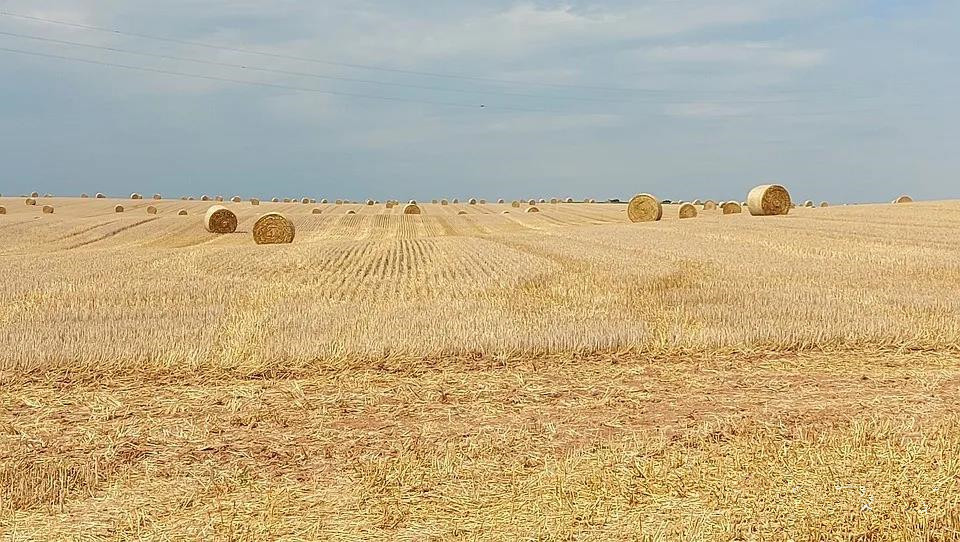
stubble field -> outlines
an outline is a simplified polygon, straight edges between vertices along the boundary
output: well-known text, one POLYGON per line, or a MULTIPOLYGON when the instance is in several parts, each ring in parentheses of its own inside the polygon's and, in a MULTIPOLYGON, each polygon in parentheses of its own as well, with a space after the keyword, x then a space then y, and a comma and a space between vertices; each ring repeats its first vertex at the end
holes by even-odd
POLYGON ((659 223, 627 224, 624 204, 539 204, 540 214, 505 204, 425 206, 422 216, 367 205, 225 203, 240 217, 238 234, 212 235, 200 223, 208 201, 39 198, 56 210, 49 216, 15 198, 0 198, 0 270, 0 534, 14 540, 82 539, 615 540, 956 540, 960 532, 960 201, 797 209, 785 217, 722 216, 713 210, 682 221, 672 205, 659 223), (257 215, 280 210, 298 227, 293 245, 257 246, 249 233, 257 215))

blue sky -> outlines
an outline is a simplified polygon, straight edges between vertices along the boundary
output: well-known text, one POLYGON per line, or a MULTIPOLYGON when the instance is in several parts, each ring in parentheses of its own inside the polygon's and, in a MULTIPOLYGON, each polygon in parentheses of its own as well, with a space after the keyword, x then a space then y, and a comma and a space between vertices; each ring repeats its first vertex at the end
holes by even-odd
POLYGON ((86 1, 0 0, 0 178, 0 193, 159 192, 172 196, 206 193, 362 198, 505 197, 623 197, 643 190, 667 198, 742 198, 749 187, 769 180, 787 184, 796 198, 838 201, 886 201, 905 191, 921 198, 960 198, 960 110, 956 98, 960 81, 960 3, 944 1, 848 0, 689 0, 558 2, 347 1, 251 0, 86 1), (206 47, 55 24, 51 20, 218 46, 206 47), (83 60, 142 68, 136 71, 83 60), (272 56, 236 52, 229 49, 255 50, 272 56))

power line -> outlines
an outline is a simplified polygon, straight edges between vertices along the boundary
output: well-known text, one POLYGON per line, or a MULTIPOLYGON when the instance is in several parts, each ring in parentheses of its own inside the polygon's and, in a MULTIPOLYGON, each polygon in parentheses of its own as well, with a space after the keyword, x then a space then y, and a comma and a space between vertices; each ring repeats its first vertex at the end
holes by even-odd
POLYGON ((245 85, 322 94, 335 96, 386 101, 424 104, 476 109, 480 108, 524 112, 549 113, 560 113, 562 112, 543 109, 521 108, 505 106, 489 106, 485 104, 470 104, 458 102, 448 102, 394 97, 366 94, 335 91, 290 85, 236 79, 198 74, 193 74, 169 70, 109 62, 17 49, 0 47, 0 52, 11 53, 44 58, 63 60, 150 73, 245 85))

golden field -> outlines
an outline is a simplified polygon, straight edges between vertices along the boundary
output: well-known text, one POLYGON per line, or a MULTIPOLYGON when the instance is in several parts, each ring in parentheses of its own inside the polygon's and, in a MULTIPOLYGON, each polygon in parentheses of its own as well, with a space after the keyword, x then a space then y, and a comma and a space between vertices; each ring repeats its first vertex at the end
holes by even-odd
POLYGON ((322 204, 224 203, 239 216, 238 233, 218 236, 205 231, 200 219, 212 202, 47 198, 28 208, 21 198, 0 198, 0 270, 0 535, 16 540, 958 540, 960 531, 960 201, 796 209, 783 218, 701 212, 696 219, 678 220, 678 206, 667 206, 661 222, 630 224, 623 204, 538 204, 541 214, 500 204, 423 205, 424 215, 402 215, 400 207, 322 204), (255 246, 249 231, 257 215, 279 210, 296 224, 293 245, 255 246))

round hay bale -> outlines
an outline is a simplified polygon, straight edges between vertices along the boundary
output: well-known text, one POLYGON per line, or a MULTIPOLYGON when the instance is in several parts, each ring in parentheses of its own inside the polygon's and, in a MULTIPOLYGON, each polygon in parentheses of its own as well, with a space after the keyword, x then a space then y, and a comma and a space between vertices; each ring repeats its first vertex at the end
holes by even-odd
POLYGON ((536 200, 532 199, 531 199, 527 201, 527 204, 531 206, 536 205, 536 200))
POLYGON ((459 210, 457 214, 460 215, 466 215, 467 213, 467 211, 463 210, 459 210))
POLYGON ((188 214, 187 210, 183 209, 179 209, 177 213, 178 216, 187 216, 188 214))
POLYGON ((528 207, 525 211, 527 213, 538 213, 541 211, 535 206, 530 206, 532 207, 528 207))
POLYGON ((590 199, 588 199, 587 202, 592 204, 596 203, 596 200, 592 198, 590 199))
POLYGON ((502 214, 510 214, 510 211, 506 210, 502 211, 502 214))
POLYGON ((545 200, 547 199, 542 198, 540 200, 539 198, 539 203, 543 204, 548 202, 545 200))
POLYGON ((221 205, 214 205, 207 210, 204 216, 204 226, 208 232, 220 234, 227 234, 236 232, 238 222, 237 217, 232 211, 221 205))
POLYGON ((444 206, 448 205, 448 200, 444 199, 443 198, 440 202, 441 207, 442 206, 444 206))
POLYGON ((317 214, 321 214, 321 210, 319 208, 316 208, 312 209, 311 213, 316 215, 317 214))
POLYGON ((186 201, 188 199, 187 196, 181 196, 180 199, 184 201, 186 201))
POLYGON ((335 202, 336 205, 341 205, 343 204, 343 200, 337 199, 335 202))
POLYGON ((32 198, 27 198, 25 201, 25 205, 29 206, 33 206, 37 205, 37 203, 36 199, 32 198))
POLYGON ((732 201, 728 201, 721 204, 720 207, 722 214, 726 215, 733 214, 742 214, 742 207, 739 203, 732 201))
POLYGON ((505 202, 506 201, 502 198, 501 198, 497 200, 498 205, 499 204, 504 204, 505 202))
POLYGON ((392 209, 396 205, 393 201, 389 201, 385 204, 385 208, 388 209, 392 209))
POLYGON ((370 199, 366 200, 366 205, 371 206, 372 206, 375 204, 374 200, 370 199))
POLYGON ((708 200, 704 202, 703 207, 704 210, 715 210, 718 208, 718 204, 714 201, 712 200, 708 200))
POLYGON ((157 193, 152 196, 153 200, 162 200, 162 195, 158 193, 157 193))
POLYGON ((216 201, 218 202, 222 202, 224 201, 224 197, 221 195, 217 195, 215 198, 216 201))
POLYGON ((98 199, 104 199, 106 196, 102 193, 96 193, 95 198, 98 199))
POLYGON ((189 201, 193 201, 196 199, 192 196, 190 196, 186 199, 189 201))
POLYGON ((83 193, 79 196, 82 198, 89 198, 89 196, 85 193, 83 193))
POLYGON ((272 199, 271 197, 271 202, 275 203, 279 203, 280 201, 281 200, 277 197, 273 197, 272 199))
POLYGON ((825 208, 830 206, 829 202, 825 201, 822 201, 818 207, 825 208))
POLYGON ((321 199, 320 203, 324 204, 328 204, 328 200, 326 199, 321 199))
POLYGON ((895 204, 900 204, 911 203, 914 201, 913 200, 910 196, 906 195, 901 195, 892 202, 895 204))
POLYGON ((281 214, 277 213, 267 213, 258 218, 253 227, 253 237, 256 244, 281 244, 292 243, 295 236, 295 228, 293 223, 281 214))
POLYGON ((118 204, 114 208, 114 212, 116 213, 120 213, 124 212, 124 208, 123 206, 118 204))
POLYGON ((231 202, 236 203, 240 203, 242 200, 240 196, 236 195, 231 198, 231 202))
POLYGON ((158 209, 154 206, 148 206, 146 210, 147 214, 151 215, 155 215, 158 213, 158 209))
POLYGON ((662 206, 658 199, 649 194, 637 194, 630 201, 627 208, 628 219, 635 223, 640 222, 659 221, 662 217, 662 206))
POLYGON ((697 217, 698 213, 696 205, 690 203, 686 203, 681 205, 679 211, 679 218, 682 219, 693 218, 697 217))
POLYGON ((251 198, 250 200, 250 204, 253 206, 259 206, 260 204, 260 200, 256 198, 251 198))
POLYGON ((455 198, 452 201, 453 204, 459 204, 459 199, 455 198))
POLYGON ((408 202, 408 204, 417 205, 417 201, 412 199, 408 202))
POLYGON ((0 215, 4 215, 7 214, 7 211, 5 207, 4 206, 0 206, 0 215))
POLYGON ((349 210, 345 213, 348 215, 355 215, 356 213, 356 211, 354 210, 349 210))
POLYGON ((310 198, 304 197, 300 200, 301 205, 302 204, 309 204, 310 202, 310 198))
POLYGON ((752 216, 771 216, 784 215, 788 214, 792 204, 789 193, 786 188, 780 185, 772 184, 767 185, 760 185, 751 190, 747 199, 747 206, 752 216))
POLYGON ((746 201, 742 201, 744 202, 740 202, 741 206, 742 207, 746 207, 748 206, 746 201))
POLYGON ((815 206, 814 205, 813 201, 809 200, 806 200, 803 205, 803 206, 807 208, 811 208, 815 206))
POLYGON ((408 215, 414 214, 418 215, 421 214, 421 209, 416 203, 412 203, 406 205, 403 210, 403 214, 408 215))
POLYGON ((42 208, 42 213, 45 214, 53 214, 54 212, 54 207, 50 205, 44 205, 42 208))
POLYGON ((210 201, 210 197, 207 195, 203 195, 200 197, 200 201, 210 201))
POLYGON ((39 193, 35 191, 30 194, 30 197, 35 198, 39 198, 40 196, 40 194, 39 193))
POLYGON ((695 199, 692 203, 693 205, 697 205, 698 206, 702 205, 702 201, 698 199, 695 199))
POLYGON ((468 204, 471 205, 475 205, 478 203, 477 199, 473 198, 472 198, 468 200, 468 204))
POLYGON ((130 199, 134 200, 138 200, 143 199, 142 195, 141 195, 137 193, 132 193, 130 197, 130 199))
POLYGON ((511 202, 511 207, 515 208, 519 208, 521 207, 521 203, 519 201, 515 200, 511 202))
POLYGON ((565 203, 574 203, 574 200, 575 199, 567 197, 569 198, 566 198, 565 203))
POLYGON ((551 198, 550 203, 552 204, 556 204, 560 201, 556 198, 551 198))
POLYGON ((432 199, 431 203, 433 204, 437 204, 438 202, 438 200, 436 199, 432 199))
POLYGON ((50 198, 54 197, 54 194, 50 193, 47 193, 43 195, 46 198, 50 198))
POLYGON ((484 199, 480 199, 479 202, 479 204, 484 205, 488 204, 486 203, 488 202, 484 199))

